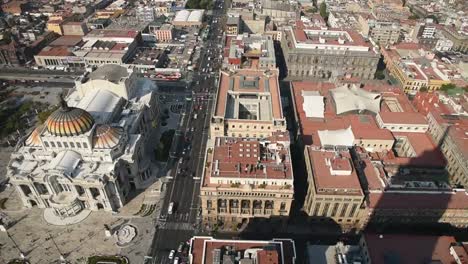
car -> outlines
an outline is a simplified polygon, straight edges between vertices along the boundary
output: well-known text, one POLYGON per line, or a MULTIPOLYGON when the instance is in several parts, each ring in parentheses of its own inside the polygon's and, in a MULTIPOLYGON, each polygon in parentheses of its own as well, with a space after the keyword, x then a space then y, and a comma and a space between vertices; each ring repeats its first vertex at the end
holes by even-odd
POLYGON ((185 244, 184 242, 180 242, 177 250, 178 252, 182 252, 184 248, 185 244))
POLYGON ((169 205, 168 210, 168 214, 170 215, 174 213, 175 209, 175 203, 173 202, 172 201, 169 205))
POLYGON ((195 130, 193 126, 190 131, 193 132, 195 132, 193 131, 195 130))
POLYGON ((179 257, 177 257, 175 258, 173 263, 175 264, 179 264, 179 257))
POLYGON ((175 254, 175 250, 171 250, 168 257, 171 261, 173 259, 175 254))

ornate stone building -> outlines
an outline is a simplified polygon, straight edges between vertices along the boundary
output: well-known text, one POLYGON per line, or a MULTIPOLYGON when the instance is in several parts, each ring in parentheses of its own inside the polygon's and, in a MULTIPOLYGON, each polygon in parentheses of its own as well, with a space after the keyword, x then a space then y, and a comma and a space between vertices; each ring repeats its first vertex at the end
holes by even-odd
POLYGON ((350 30, 324 29, 306 28, 300 20, 294 28, 290 27, 285 28, 281 43, 282 48, 287 67, 287 75, 290 80, 325 79, 344 77, 355 77, 363 79, 373 79, 380 56, 379 52, 374 48, 370 42, 366 42, 357 32, 350 30))
POLYGON ((26 207, 53 208, 56 214, 63 217, 75 215, 84 209, 97 210, 116 211, 126 203, 129 192, 133 189, 144 188, 155 180, 155 173, 150 161, 144 154, 146 140, 151 128, 151 120, 156 120, 158 113, 156 103, 155 86, 151 81, 137 78, 136 74, 119 65, 104 65, 93 72, 87 73, 76 80, 76 88, 72 90, 66 99, 62 98, 60 108, 51 114, 44 124, 40 125, 29 135, 19 142, 8 166, 8 176, 26 207))
POLYGON ((270 218, 274 216, 288 216, 293 198, 293 176, 289 148, 289 136, 287 132, 278 132, 266 139, 225 137, 216 137, 213 149, 208 152, 208 166, 205 170, 201 188, 202 213, 204 222, 211 225, 223 223, 226 228, 230 224, 247 223, 250 218, 270 218))

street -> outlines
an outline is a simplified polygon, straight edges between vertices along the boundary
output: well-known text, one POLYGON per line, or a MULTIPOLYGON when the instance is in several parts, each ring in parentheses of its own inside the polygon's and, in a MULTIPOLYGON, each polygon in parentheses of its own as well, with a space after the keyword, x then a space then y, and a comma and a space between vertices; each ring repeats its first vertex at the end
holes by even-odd
MULTIPOLYGON (((205 152, 209 131, 209 122, 216 93, 218 72, 222 64, 222 59, 218 57, 222 52, 222 48, 217 45, 222 44, 224 23, 224 7, 219 8, 221 2, 216 1, 213 13, 210 33, 202 49, 198 69, 194 72, 192 82, 188 85, 185 95, 191 94, 191 99, 187 100, 170 154, 168 165, 170 169, 169 178, 173 178, 167 185, 168 192, 164 199, 161 215, 158 222, 158 227, 153 242, 153 246, 150 254, 153 259, 153 263, 172 263, 174 259, 169 259, 170 250, 176 250, 181 242, 186 242, 195 234, 201 232, 200 219, 199 190, 205 159, 205 152), (170 203, 174 203, 172 212, 167 212, 170 203)), ((186 256, 178 251, 174 257, 179 257, 182 261, 186 260, 186 256)), ((169 89, 165 87, 164 91, 168 92, 169 89)))

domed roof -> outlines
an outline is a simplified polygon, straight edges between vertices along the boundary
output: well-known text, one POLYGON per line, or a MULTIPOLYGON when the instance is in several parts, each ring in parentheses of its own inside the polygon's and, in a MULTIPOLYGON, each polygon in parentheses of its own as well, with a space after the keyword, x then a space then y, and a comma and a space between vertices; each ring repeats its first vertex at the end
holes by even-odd
POLYGON ((25 143, 27 147, 28 146, 35 146, 33 147, 41 146, 40 135, 40 133, 44 127, 43 125, 40 125, 36 127, 27 139, 25 143))
POLYGON ((109 149, 115 147, 118 143, 123 133, 123 128, 119 127, 115 127, 105 124, 97 126, 97 127, 95 131, 95 134, 93 138, 93 146, 94 148, 105 149, 109 149))
POLYGON ((62 97, 61 100, 61 108, 52 113, 46 121, 45 123, 49 132, 50 133, 56 136, 74 136, 79 135, 85 133, 91 129, 94 124, 94 120, 92 116, 86 111, 82 109, 73 107, 68 107, 66 103, 62 97))

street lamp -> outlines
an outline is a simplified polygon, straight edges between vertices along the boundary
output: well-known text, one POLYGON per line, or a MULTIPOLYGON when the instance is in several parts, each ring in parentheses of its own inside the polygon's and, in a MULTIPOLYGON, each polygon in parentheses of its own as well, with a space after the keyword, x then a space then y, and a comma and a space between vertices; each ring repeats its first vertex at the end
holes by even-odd
POLYGON ((24 254, 21 250, 16 242, 7 230, 6 232, 8 237, 9 237, 13 244, 16 249, 18 250, 20 259, 24 260, 25 259, 25 255, 24 254))
POLYGON ((66 263, 65 257, 64 256, 61 252, 52 235, 49 232, 49 238, 51 239, 59 254, 59 257, 60 263, 66 263))

